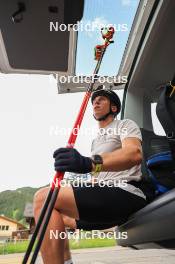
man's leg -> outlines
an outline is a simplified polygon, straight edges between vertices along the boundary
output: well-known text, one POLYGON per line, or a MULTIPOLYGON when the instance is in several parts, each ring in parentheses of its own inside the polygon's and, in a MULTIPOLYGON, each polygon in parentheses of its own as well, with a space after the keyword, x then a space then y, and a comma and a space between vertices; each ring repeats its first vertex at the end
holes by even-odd
POLYGON ((69 245, 69 241, 67 237, 65 241, 64 252, 64 262, 68 261, 72 259, 69 245))
MULTIPOLYGON (((69 217, 65 215, 62 215, 63 220, 65 227, 68 227, 72 229, 76 229, 76 223, 75 219, 69 217)), ((71 260, 71 254, 69 245, 69 241, 67 237, 65 241, 64 254, 64 260, 65 262, 71 260)))
MULTIPOLYGON (((58 240, 54 238, 50 239, 50 230, 54 233, 58 232, 65 232, 65 226, 63 221, 62 214, 63 214, 75 219, 79 219, 79 215, 74 196, 73 191, 71 186, 67 186, 65 187, 61 187, 50 219, 41 248, 41 253, 45 264, 63 264, 64 262, 64 254, 65 240, 60 238, 60 236, 58 236, 58 240)), ((40 212, 48 192, 49 188, 44 188, 40 190, 35 194, 34 203, 34 211, 35 221, 37 222, 40 212)))

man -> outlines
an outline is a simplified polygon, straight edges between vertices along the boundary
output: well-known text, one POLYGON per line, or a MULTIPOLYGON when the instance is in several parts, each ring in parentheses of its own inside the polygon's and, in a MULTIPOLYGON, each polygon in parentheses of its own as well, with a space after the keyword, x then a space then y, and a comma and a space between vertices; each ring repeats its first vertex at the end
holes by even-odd
MULTIPOLYGON (((131 214, 144 207, 147 203, 146 195, 138 186, 139 181, 141 181, 141 164, 142 158, 141 135, 140 130, 134 121, 128 119, 120 120, 114 119, 120 111, 121 106, 120 99, 114 91, 107 90, 100 86, 92 95, 91 99, 93 107, 94 118, 98 121, 99 127, 99 132, 97 137, 92 141, 92 157, 83 157, 76 149, 60 148, 54 152, 55 164, 55 170, 58 171, 80 173, 87 173, 92 172, 95 184, 88 186, 75 187, 74 185, 61 187, 55 205, 41 248, 42 257, 45 264, 64 264, 64 254, 65 241, 59 237, 58 239, 50 239, 50 230, 54 231, 65 232, 65 225, 75 228, 90 230, 95 229, 102 229, 120 224, 124 219, 126 220, 131 214), (122 181, 128 182, 122 185, 122 181), (115 185, 119 182, 119 186, 115 185), (100 184, 103 180, 103 185, 100 184)), ((35 194, 34 205, 34 211, 36 223, 38 219, 39 214, 49 188, 44 188, 35 194)), ((72 263, 71 259, 65 263, 72 263)), ((70 258, 69 253, 67 258, 70 258)))

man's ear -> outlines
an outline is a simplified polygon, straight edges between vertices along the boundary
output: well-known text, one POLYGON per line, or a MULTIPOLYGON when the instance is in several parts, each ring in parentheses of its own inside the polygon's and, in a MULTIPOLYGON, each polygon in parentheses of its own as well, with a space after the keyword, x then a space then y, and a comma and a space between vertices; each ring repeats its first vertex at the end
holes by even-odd
POLYGON ((117 112, 117 106, 115 105, 111 105, 111 109, 113 113, 117 112))

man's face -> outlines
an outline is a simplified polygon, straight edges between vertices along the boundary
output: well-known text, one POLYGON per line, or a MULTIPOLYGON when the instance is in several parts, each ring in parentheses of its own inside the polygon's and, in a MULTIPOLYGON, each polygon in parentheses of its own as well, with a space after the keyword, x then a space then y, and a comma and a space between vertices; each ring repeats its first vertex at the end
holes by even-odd
POLYGON ((107 97, 103 96, 97 96, 93 101, 93 113, 94 115, 97 119, 106 114, 110 111, 110 101, 107 97))

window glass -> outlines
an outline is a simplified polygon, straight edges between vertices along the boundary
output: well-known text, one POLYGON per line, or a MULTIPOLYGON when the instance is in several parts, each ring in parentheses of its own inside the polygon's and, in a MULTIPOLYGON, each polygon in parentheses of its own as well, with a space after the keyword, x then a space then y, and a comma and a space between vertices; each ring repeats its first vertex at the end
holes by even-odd
POLYGON ((114 40, 114 44, 111 44, 108 50, 108 55, 104 57, 100 72, 101 75, 107 75, 111 76, 117 74, 121 61, 131 28, 133 21, 139 2, 139 0, 98 0, 86 0, 85 5, 83 18, 81 21, 81 27, 78 33, 77 57, 76 66, 76 74, 90 75, 95 64, 95 62, 93 59, 94 48, 95 46, 103 43, 100 31, 101 27, 110 25, 111 23, 115 29, 114 40))
POLYGON ((164 130, 156 114, 156 107, 157 103, 152 103, 151 106, 151 112, 152 120, 153 130, 156 135, 164 136, 166 135, 164 130))

